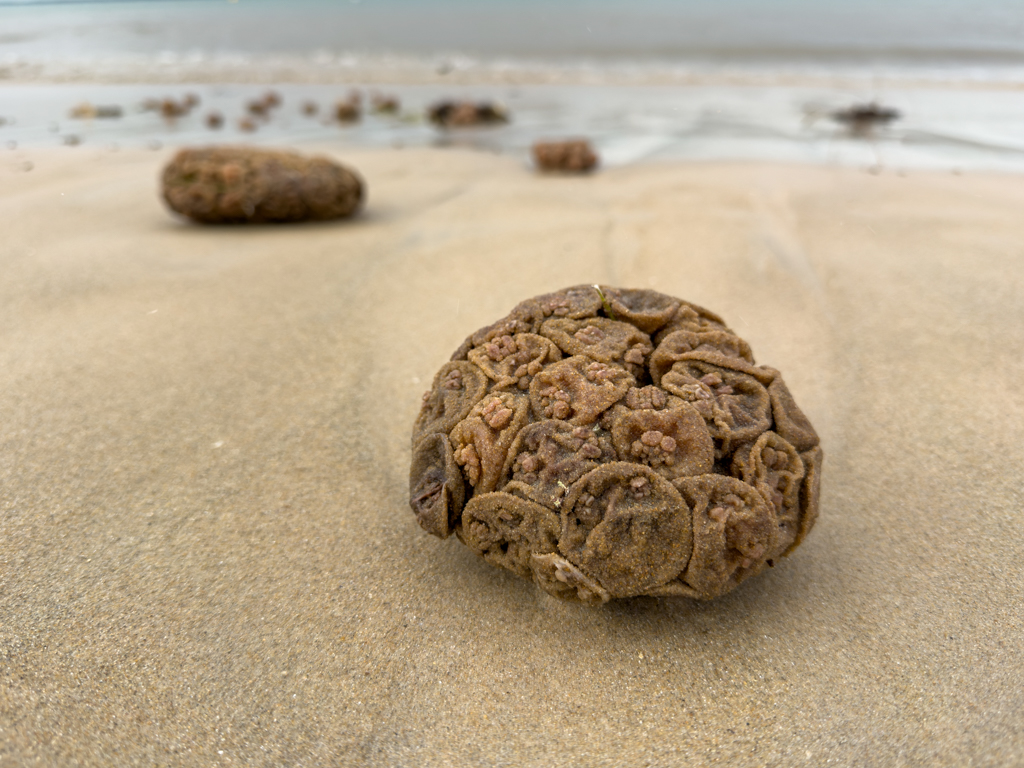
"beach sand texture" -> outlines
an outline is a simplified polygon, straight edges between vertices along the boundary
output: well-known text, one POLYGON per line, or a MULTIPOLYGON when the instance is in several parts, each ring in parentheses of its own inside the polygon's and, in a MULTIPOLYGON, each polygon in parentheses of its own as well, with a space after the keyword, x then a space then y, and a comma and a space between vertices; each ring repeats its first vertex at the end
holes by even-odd
POLYGON ((853 170, 749 164, 637 165, 585 178, 540 178, 509 157, 430 149, 333 153, 368 180, 368 208, 352 221, 282 227, 206 228, 175 220, 158 200, 158 172, 171 153, 82 148, 31 152, 31 173, 7 155, 0 175, 0 765, 660 766, 665 765, 1007 765, 1024 763, 1024 498, 1020 470, 1024 459, 1024 184, 1012 175, 870 175, 853 170), (773 569, 712 603, 641 598, 594 608, 564 603, 485 563, 456 541, 439 541, 420 530, 406 502, 410 427, 431 376, 463 339, 528 296, 582 282, 653 288, 712 308, 753 346, 758 362, 776 366, 821 435, 826 457, 820 521, 801 547, 773 569))

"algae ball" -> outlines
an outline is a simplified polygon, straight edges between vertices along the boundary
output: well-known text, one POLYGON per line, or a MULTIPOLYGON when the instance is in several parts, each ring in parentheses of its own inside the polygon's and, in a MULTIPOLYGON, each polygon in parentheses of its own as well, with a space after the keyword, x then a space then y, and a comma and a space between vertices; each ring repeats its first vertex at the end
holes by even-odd
POLYGON ((818 436, 774 368, 756 365, 749 345, 730 330, 719 316, 701 307, 654 291, 598 286, 576 286, 523 301, 505 317, 471 335, 437 373, 413 427, 409 503, 423 529, 442 538, 454 534, 485 560, 532 581, 555 597, 593 604, 639 595, 711 598, 725 593, 794 550, 817 519, 822 455, 818 436))
POLYGON ((327 220, 351 216, 361 207, 365 195, 363 181, 353 170, 324 157, 306 157, 293 152, 245 147, 208 147, 181 149, 162 172, 162 188, 164 199, 172 210, 198 222, 210 224, 275 223, 327 220))
POLYGON ((586 173, 591 171, 598 165, 599 159, 588 140, 582 139, 562 141, 537 141, 532 148, 532 153, 535 165, 538 170, 549 172, 576 173, 586 173))

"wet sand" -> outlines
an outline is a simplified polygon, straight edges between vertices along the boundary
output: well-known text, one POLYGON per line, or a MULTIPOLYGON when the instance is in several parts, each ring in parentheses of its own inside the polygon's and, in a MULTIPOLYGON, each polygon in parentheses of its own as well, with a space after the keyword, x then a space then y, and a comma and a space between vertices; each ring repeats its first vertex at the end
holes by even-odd
POLYGON ((358 167, 369 184, 369 208, 355 221, 282 227, 202 228, 173 219, 157 198, 157 175, 168 153, 77 148, 0 157, 0 765, 606 766, 627 765, 1009 765, 1024 761, 1024 535, 1024 442, 1024 186, 1016 176, 890 175, 812 167, 742 164, 634 166, 579 179, 536 177, 510 158, 455 150, 358 151, 335 157, 358 167), (429 379, 467 333, 499 317, 521 298, 581 281, 654 288, 716 309, 751 344, 759 362, 777 366, 821 435, 826 457, 820 522, 801 548, 769 572, 714 602, 636 599, 596 609, 563 603, 418 528, 405 498, 411 424, 429 379))

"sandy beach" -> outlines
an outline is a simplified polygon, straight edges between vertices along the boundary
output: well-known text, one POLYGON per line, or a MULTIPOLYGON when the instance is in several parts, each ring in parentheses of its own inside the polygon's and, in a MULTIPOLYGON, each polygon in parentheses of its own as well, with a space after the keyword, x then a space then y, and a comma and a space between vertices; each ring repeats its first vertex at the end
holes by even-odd
POLYGON ((586 178, 540 178, 511 157, 454 149, 323 150, 360 170, 370 190, 365 214, 347 222, 276 227, 202 228, 171 217, 159 199, 156 180, 170 152, 83 147, 5 151, 0 163, 0 765, 491 766, 1006 766, 1024 763, 1024 484, 1024 215, 1024 183, 1012 174, 893 173, 779 164, 682 163, 620 167, 586 178), (708 306, 751 343, 758 361, 778 368, 822 437, 825 458, 820 521, 803 545, 775 568, 712 603, 638 597, 596 608, 566 604, 419 528, 406 500, 410 429, 424 389, 463 338, 531 295, 582 282, 652 288, 708 306))

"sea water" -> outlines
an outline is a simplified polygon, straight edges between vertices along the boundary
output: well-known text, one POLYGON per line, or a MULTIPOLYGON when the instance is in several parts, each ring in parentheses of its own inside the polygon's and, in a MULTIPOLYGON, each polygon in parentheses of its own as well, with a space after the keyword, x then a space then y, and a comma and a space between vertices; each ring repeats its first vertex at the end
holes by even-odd
POLYGON ((581 135, 591 137, 608 165, 663 159, 760 159, 864 165, 873 167, 1024 170, 1024 3, 1019 0, 717 0, 631 0, 464 0, 148 0, 102 3, 0 1, 0 146, 33 146, 75 141, 103 146, 163 145, 223 140, 269 143, 337 142, 340 146, 462 144, 521 155, 536 138, 581 135), (446 97, 501 100, 513 116, 508 126, 487 130, 440 133, 421 120, 426 105, 446 97), (397 116, 370 116, 346 128, 323 118, 351 87, 373 87, 400 96, 404 110, 397 116), (876 100, 900 110, 902 119, 865 137, 851 135, 828 115, 846 105, 876 100), (249 134, 238 127, 246 104, 271 84, 285 99, 273 119, 249 134), (188 91, 200 96, 202 106, 190 116, 170 122, 138 108, 146 98, 179 97, 188 91), (70 120, 69 110, 80 102, 123 106, 122 120, 70 120), (226 124, 217 134, 206 129, 202 117, 212 109, 225 114, 226 124), (303 117, 298 106, 309 99, 323 106, 318 118, 303 117))

